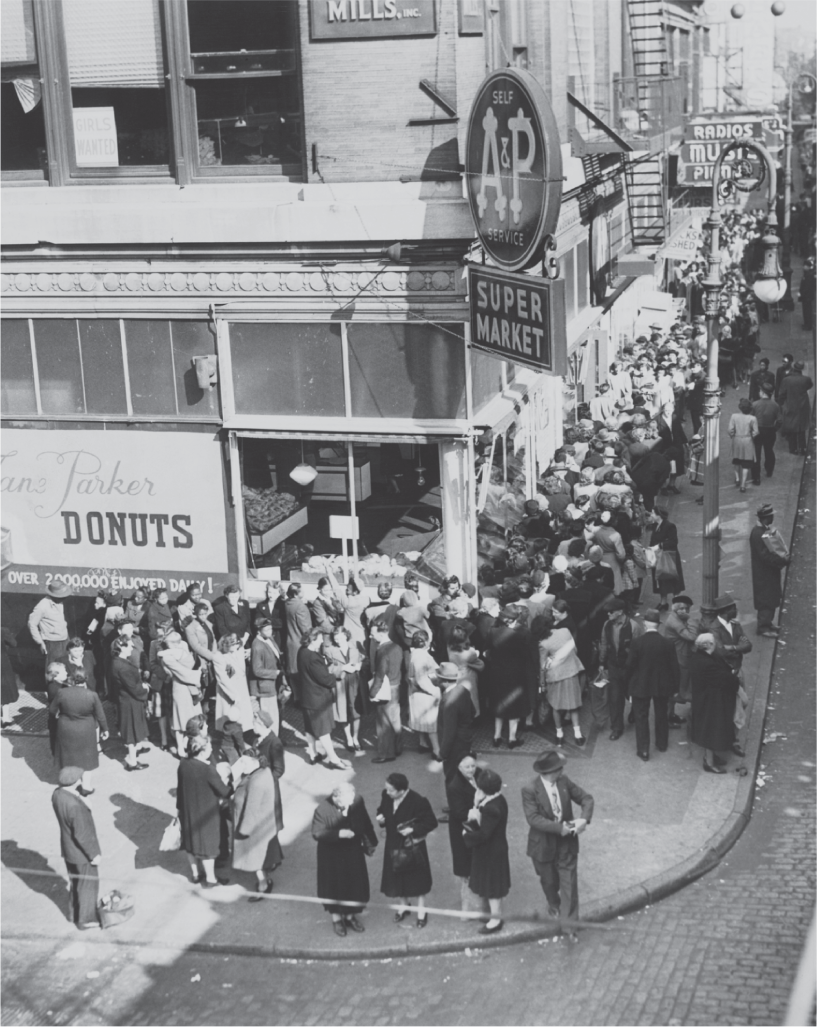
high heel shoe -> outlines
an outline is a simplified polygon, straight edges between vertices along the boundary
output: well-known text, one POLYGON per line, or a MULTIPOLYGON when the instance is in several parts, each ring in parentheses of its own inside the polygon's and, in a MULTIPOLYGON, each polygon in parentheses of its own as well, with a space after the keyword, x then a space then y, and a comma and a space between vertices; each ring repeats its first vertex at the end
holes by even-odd
POLYGON ((722 767, 711 765, 706 761, 704 759, 703 766, 703 770, 706 772, 723 775, 727 773, 725 769, 722 767))
POLYGON ((400 923, 410 915, 410 910, 407 909, 402 911, 395 913, 393 917, 393 923, 400 923))
POLYGON ((422 917, 417 917, 416 927, 419 929, 425 928, 427 924, 428 920, 427 914, 422 917))

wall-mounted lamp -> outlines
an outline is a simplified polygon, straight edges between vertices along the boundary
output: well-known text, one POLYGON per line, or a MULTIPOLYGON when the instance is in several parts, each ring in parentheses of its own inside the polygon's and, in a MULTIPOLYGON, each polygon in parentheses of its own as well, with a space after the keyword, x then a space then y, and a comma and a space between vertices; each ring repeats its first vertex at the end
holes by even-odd
POLYGON ((763 249, 763 261, 752 287, 755 296, 763 303, 772 304, 779 302, 786 293, 787 285, 780 266, 779 255, 780 240, 770 229, 769 233, 760 239, 763 249))

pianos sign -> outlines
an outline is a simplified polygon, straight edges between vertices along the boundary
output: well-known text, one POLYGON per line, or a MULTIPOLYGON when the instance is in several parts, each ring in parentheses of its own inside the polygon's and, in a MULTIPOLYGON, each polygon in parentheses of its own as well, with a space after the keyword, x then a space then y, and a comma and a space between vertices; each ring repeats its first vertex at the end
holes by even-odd
POLYGON ((564 296, 565 284, 563 279, 551 280, 503 271, 485 266, 470 265, 469 272, 471 347, 499 358, 532 367, 539 371, 555 374, 566 374, 567 350, 564 296))

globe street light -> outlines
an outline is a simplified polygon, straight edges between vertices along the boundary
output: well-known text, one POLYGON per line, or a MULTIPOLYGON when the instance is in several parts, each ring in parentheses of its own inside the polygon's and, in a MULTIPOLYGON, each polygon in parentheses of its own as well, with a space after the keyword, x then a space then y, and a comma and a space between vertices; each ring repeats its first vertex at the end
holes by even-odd
POLYGON ((754 191, 763 185, 768 174, 769 210, 766 221, 766 233, 762 241, 764 252, 763 265, 758 275, 756 295, 767 291, 776 295, 782 282, 784 294, 785 286, 777 259, 777 247, 775 203, 776 199, 776 167, 766 147, 755 141, 735 140, 724 146, 713 169, 712 206, 706 225, 710 230, 710 241, 707 276, 702 283, 705 291, 705 313, 707 321, 707 366, 703 410, 705 433, 703 524, 703 572, 702 609, 705 613, 712 611, 713 603, 719 592, 719 462, 720 392, 718 369, 719 347, 717 329, 723 284, 720 273, 721 255, 720 248, 721 202, 737 193, 754 191), (731 158, 728 162, 729 176, 723 174, 725 158, 731 158), (750 154, 761 160, 758 166, 750 158, 750 154))

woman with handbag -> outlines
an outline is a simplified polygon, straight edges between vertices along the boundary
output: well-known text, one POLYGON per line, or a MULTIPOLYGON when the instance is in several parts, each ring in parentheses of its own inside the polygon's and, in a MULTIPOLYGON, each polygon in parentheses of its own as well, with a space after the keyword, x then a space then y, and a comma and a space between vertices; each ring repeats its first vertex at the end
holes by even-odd
POLYGON ((88 688, 83 672, 79 671, 69 677, 64 687, 58 689, 49 707, 49 713, 56 721, 54 755, 60 771, 66 767, 78 767, 83 771, 78 790, 81 795, 86 796, 94 793, 90 781, 91 773, 99 767, 99 753, 97 741, 97 728, 102 741, 108 738, 108 728, 101 701, 96 693, 88 688))
POLYGON ((369 880, 365 857, 376 850, 377 838, 362 797, 357 796, 352 782, 344 782, 336 787, 329 797, 320 802, 313 816, 312 835, 317 843, 317 891, 332 919, 334 932, 341 937, 346 936, 349 929, 359 933, 366 929, 358 919, 370 897, 369 880))
POLYGON ((460 882, 461 898, 461 907, 463 911, 488 911, 487 901, 479 898, 470 890, 469 883, 472 861, 472 851, 466 845, 463 838, 464 827, 470 810, 474 806, 476 791, 475 776, 478 770, 476 754, 470 751, 459 762, 457 771, 446 785, 446 796, 449 808, 449 838, 452 856, 453 872, 460 882))
POLYGON ((254 872, 256 876, 256 894, 249 901, 258 901, 261 894, 270 894, 273 889, 272 873, 283 861, 283 853, 278 837, 282 825, 276 804, 276 784, 266 757, 257 750, 247 749, 242 757, 233 765, 232 772, 237 785, 232 799, 234 825, 232 867, 236 870, 254 872))
POLYGON ((221 636, 217 644, 217 650, 212 659, 216 681, 215 728, 221 733, 225 747, 231 741, 237 755, 241 756, 245 750, 244 734, 253 728, 253 708, 247 679, 245 655, 242 642, 236 634, 229 633, 221 636))
POLYGON ((425 838, 439 824, 427 798, 409 789, 408 779, 402 773, 394 772, 387 777, 376 819, 386 834, 381 890, 388 897, 399 898, 402 906, 394 915, 394 921, 399 924, 409 915, 413 898, 417 900, 417 928, 424 928, 428 922, 424 907, 424 897, 432 888, 432 878, 425 838))
MULTIPOLYGON (((437 730, 438 717, 441 692, 435 676, 439 666, 427 648, 429 636, 423 631, 418 631, 411 638, 411 646, 408 671, 409 693, 409 725, 413 731, 417 732, 421 740, 425 737, 435 760, 441 762, 437 730)), ((420 751, 424 751, 421 744, 420 751)))
POLYGON ((655 507, 652 516, 653 528, 650 539, 650 547, 656 547, 656 563, 652 570, 653 592, 660 595, 659 611, 669 610, 670 597, 683 592, 685 588, 681 557, 678 551, 678 533, 676 525, 669 520, 669 511, 663 507, 655 507))
POLYGON ((468 815, 464 826, 463 837, 466 846, 471 849, 472 856, 469 886, 472 892, 488 901, 490 909, 490 918, 479 930, 479 934, 492 934, 502 930, 501 906, 502 900, 509 892, 511 883, 507 836, 508 807, 506 799, 502 794, 502 779, 497 773, 488 769, 482 769, 477 772, 475 779, 477 787, 474 804, 468 815))
POLYGON ((331 736, 334 727, 333 704, 337 679, 342 671, 351 669, 351 664, 332 668, 323 652, 323 633, 321 628, 314 627, 303 635, 297 663, 298 673, 301 689, 301 701, 304 717, 304 730, 307 741, 307 760, 311 765, 325 759, 324 766, 332 769, 345 770, 350 768, 350 764, 337 756, 331 736), (317 750, 318 742, 322 748, 322 753, 317 750))
POLYGON ((158 726, 161 748, 175 756, 179 755, 176 744, 171 742, 172 688, 173 677, 158 657, 168 629, 166 625, 159 625, 158 630, 158 638, 150 640, 148 654, 148 669, 149 673, 148 686, 151 693, 148 704, 148 714, 158 726))
POLYGON ((229 795, 230 787, 222 778, 212 759, 212 745, 208 735, 200 734, 190 738, 188 757, 182 759, 178 767, 177 788, 177 809, 181 835, 181 849, 188 855, 193 883, 201 883, 205 888, 214 887, 219 883, 215 875, 215 862, 221 847, 221 801, 229 795), (201 869, 205 874, 202 882, 201 869))
POLYGON ((355 706, 359 690, 359 674, 362 657, 361 649, 353 640, 350 630, 344 626, 336 626, 332 633, 330 643, 323 646, 331 672, 336 675, 335 684, 335 699, 333 707, 333 715, 335 723, 343 723, 347 750, 357 756, 363 756, 364 752, 359 740, 360 718, 355 706))
POLYGON ((186 751, 186 736, 185 732, 188 721, 193 717, 202 714, 201 699, 201 670, 195 667, 195 658, 180 634, 174 630, 169 630, 166 635, 158 654, 159 661, 172 678, 172 728, 176 738, 177 756, 182 757, 186 751))

